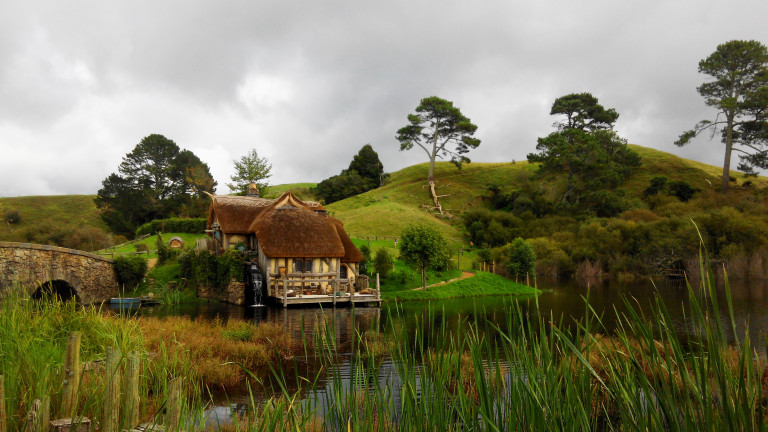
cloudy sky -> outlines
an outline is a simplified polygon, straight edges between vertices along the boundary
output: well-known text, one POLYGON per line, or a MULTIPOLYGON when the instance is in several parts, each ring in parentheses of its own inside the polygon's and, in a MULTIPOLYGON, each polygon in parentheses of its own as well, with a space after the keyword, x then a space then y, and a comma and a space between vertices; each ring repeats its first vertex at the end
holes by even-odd
POLYGON ((232 161, 254 148, 273 163, 272 183, 319 181, 344 169, 360 147, 370 142, 389 172, 426 160, 419 149, 401 153, 394 135, 423 97, 435 95, 453 101, 477 126, 482 145, 469 155, 475 162, 522 160, 535 149, 536 138, 550 133, 553 120, 548 113, 554 99, 567 93, 588 91, 621 114, 616 129, 631 142, 720 165, 723 145, 703 138, 680 150, 671 143, 697 121, 714 115, 694 89, 706 78, 697 72, 697 62, 712 53, 718 44, 733 39, 755 39, 768 44, 768 0, 698 1, 653 0, 445 1, 392 0, 324 1, 13 1, 0 3, 0 196, 96 193, 105 177, 116 170, 121 158, 146 135, 159 132, 208 162, 222 192, 233 170, 232 161))

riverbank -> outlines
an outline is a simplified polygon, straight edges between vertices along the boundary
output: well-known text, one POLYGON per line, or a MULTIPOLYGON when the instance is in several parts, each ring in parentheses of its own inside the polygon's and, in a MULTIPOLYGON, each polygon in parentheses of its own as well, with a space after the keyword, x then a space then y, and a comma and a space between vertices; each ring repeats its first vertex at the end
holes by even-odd
POLYGON ((382 299, 393 301, 412 301, 439 300, 469 297, 492 296, 528 296, 540 293, 538 289, 514 282, 501 276, 485 272, 477 271, 475 276, 454 281, 431 287, 426 290, 419 289, 391 292, 382 292, 382 299))

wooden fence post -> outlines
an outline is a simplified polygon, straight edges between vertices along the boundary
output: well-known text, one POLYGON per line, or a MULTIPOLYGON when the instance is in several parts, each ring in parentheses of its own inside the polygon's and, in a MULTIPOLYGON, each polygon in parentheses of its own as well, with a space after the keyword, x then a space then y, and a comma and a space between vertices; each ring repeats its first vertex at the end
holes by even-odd
POLYGON ((164 423, 167 432, 178 432, 181 418, 181 405, 182 381, 181 377, 176 377, 169 382, 169 394, 167 404, 166 414, 164 423))
POLYGON ((118 348, 106 348, 106 385, 104 399, 103 412, 101 426, 101 432, 120 432, 119 428, 120 388, 121 377, 119 368, 120 362, 120 353, 118 348))
POLYGON ((4 376, 0 374, 0 432, 7 432, 7 418, 5 400, 4 380, 4 376))
POLYGON ((82 335, 80 332, 74 332, 68 336, 63 374, 63 391, 62 398, 61 417, 74 418, 77 402, 77 395, 79 387, 81 375, 80 354, 81 339, 82 335))
POLYGON ((140 357, 137 352, 133 351, 127 355, 127 359, 125 373, 125 385, 123 401, 122 405, 125 411, 124 413, 122 430, 131 430, 138 425, 140 403, 139 398, 140 362, 140 357))

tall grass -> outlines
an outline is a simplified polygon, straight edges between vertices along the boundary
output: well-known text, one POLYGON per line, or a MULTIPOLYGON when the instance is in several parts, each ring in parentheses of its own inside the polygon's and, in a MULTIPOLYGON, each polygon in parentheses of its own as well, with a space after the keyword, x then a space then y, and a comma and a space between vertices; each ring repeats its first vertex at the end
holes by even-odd
MULTIPOLYGON (((729 295, 724 305, 717 302, 713 272, 705 268, 701 260, 703 282, 697 286, 688 285, 687 332, 681 334, 672 327, 673 320, 659 296, 651 307, 641 308, 635 299, 626 299, 626 312, 618 315, 618 329, 610 335, 601 318, 585 301, 586 317, 572 325, 554 324, 565 320, 525 312, 517 303, 510 303, 506 322, 502 325, 465 319, 458 330, 429 310, 418 316, 415 328, 407 329, 393 321, 384 331, 389 361, 370 352, 382 350, 379 343, 372 344, 370 335, 358 334, 355 355, 345 359, 336 349, 332 323, 316 335, 314 356, 330 374, 327 383, 320 387, 318 376, 303 378, 304 387, 293 393, 287 390, 263 404, 254 403, 251 416, 238 422, 236 429, 254 431, 279 429, 286 430, 372 431, 393 430, 617 430, 622 431, 767 430, 768 384, 765 343, 755 346, 750 334, 740 334, 735 344, 729 344, 727 334, 737 330, 729 295)), ((272 371, 278 381, 285 379, 286 371, 277 367, 272 371)))

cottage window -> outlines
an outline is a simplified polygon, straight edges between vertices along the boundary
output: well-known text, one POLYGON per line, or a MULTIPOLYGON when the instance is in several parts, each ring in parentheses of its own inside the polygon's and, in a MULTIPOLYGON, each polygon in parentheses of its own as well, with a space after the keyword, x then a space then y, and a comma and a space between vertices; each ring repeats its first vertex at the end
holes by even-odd
POLYGON ((294 266, 293 271, 295 273, 301 273, 303 269, 303 263, 301 259, 294 259, 293 262, 294 266))
POLYGON ((311 273, 313 270, 313 260, 311 259, 306 259, 305 262, 305 267, 304 271, 308 273, 311 273))
POLYGON ((345 265, 341 265, 340 268, 340 278, 342 279, 346 279, 347 277, 347 268, 345 265))

